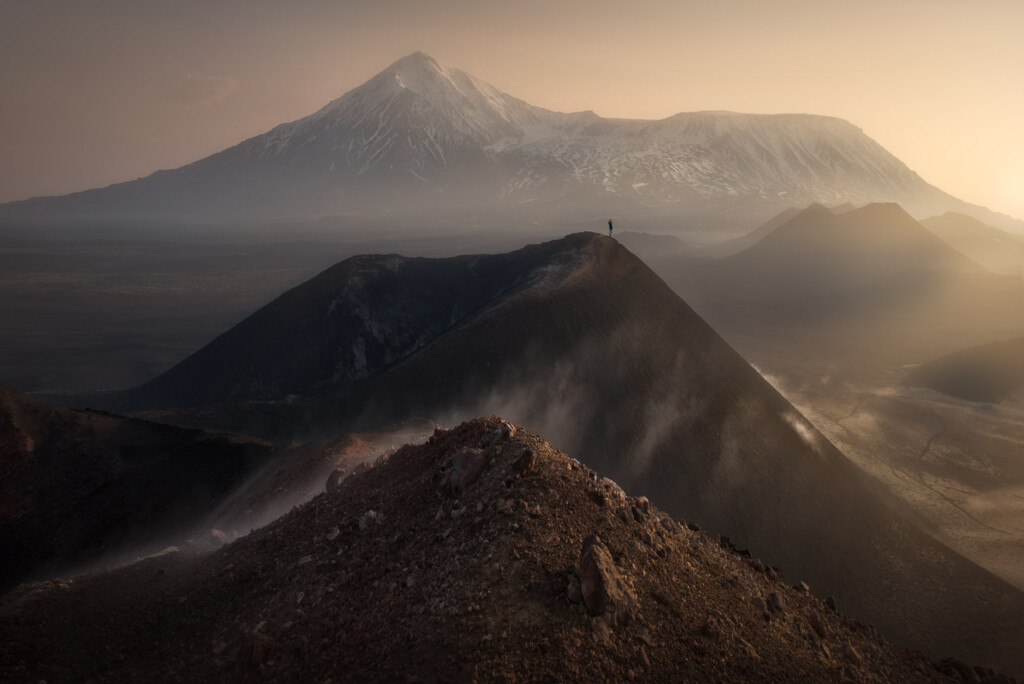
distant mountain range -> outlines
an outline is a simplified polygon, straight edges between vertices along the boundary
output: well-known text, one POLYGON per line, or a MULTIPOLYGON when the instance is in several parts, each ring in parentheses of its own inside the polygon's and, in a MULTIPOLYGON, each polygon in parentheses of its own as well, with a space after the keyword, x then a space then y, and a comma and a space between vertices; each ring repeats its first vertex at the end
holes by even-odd
POLYGON ((930 217, 920 221, 924 226, 949 244, 995 273, 1020 276, 1024 273, 1024 239, 987 224, 973 217, 954 212, 949 212, 941 216, 930 217))
POLYGON ((927 230, 898 205, 880 203, 838 213, 816 203, 777 225, 765 224, 771 229, 753 245, 737 254, 723 258, 715 266, 715 275, 749 291, 751 295, 806 299, 864 287, 888 279, 941 272, 985 274, 985 269, 927 230))
MULTIPOLYGON (((1024 292, 1019 274, 1009 276, 1018 241, 1011 235, 962 215, 944 217, 941 223, 962 229, 941 232, 934 221, 918 222, 896 203, 876 203, 854 209, 814 204, 800 210, 785 210, 748 235, 696 252, 685 253, 631 239, 647 262, 682 297, 754 362, 759 358, 767 329, 794 344, 801 338, 828 368, 845 356, 847 368, 921 363, 954 350, 1019 335, 1024 326, 1024 292), (982 264, 1005 267, 996 273, 982 264), (823 348, 821 335, 833 341, 823 348)), ((793 357, 795 366, 807 366, 806 351, 803 358, 793 357)))
POLYGON ((152 552, 190 532, 198 516, 208 511, 248 475, 271 460, 274 450, 270 444, 249 438, 178 427, 92 411, 71 410, 24 396, 0 383, 0 537, 5 559, 0 564, 0 593, 18 582, 92 562, 102 555, 145 550, 152 552))
POLYGON ((933 187, 852 124, 837 118, 797 114, 763 115, 716 112, 681 113, 658 121, 603 118, 592 112, 560 113, 533 106, 458 70, 444 67, 419 51, 396 62, 375 77, 312 114, 186 166, 125 183, 54 198, 37 198, 0 206, 0 221, 134 219, 207 221, 297 218, 371 211, 416 211, 470 207, 476 210, 525 209, 543 216, 578 217, 616 212, 629 215, 654 211, 681 218, 732 211, 761 221, 786 206, 825 203, 896 201, 919 217, 956 209, 1001 227, 1024 229, 1020 222, 962 202, 933 187))

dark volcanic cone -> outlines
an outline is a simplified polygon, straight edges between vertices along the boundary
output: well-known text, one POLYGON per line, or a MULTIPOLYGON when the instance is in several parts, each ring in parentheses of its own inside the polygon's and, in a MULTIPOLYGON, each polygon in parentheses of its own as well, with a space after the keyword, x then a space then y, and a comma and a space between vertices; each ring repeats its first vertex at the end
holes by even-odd
POLYGON ((420 416, 450 423, 487 410, 543 431, 555 444, 675 515, 701 521, 835 597, 852 612, 906 643, 937 654, 960 653, 987 664, 1020 664, 1019 642, 1024 635, 1024 595, 921 533, 909 512, 839 453, 644 264, 610 238, 581 234, 507 254, 428 261, 381 257, 348 261, 285 295, 133 396, 155 402, 172 390, 189 397, 235 396, 251 400, 176 413, 177 419, 281 437, 322 435, 420 416), (333 368, 337 378, 302 396, 305 375, 286 372, 292 365, 333 368), (424 320, 425 297, 435 309, 433 338, 416 337, 409 321, 424 320), (275 400, 256 401, 272 382, 280 393, 275 400), (444 292, 417 286, 421 282, 444 282, 444 292), (252 373, 251 385, 233 372, 236 366, 252 373), (225 374, 217 375, 218 359, 225 362, 225 374))
POLYGON ((25 587, 0 602, 0 676, 6 681, 123 680, 247 681, 686 681, 957 681, 959 670, 976 673, 958 660, 934 666, 922 656, 888 644, 870 628, 843 615, 713 537, 692 530, 557 451, 535 435, 491 417, 437 432, 425 445, 402 448, 387 461, 209 557, 193 562, 179 553, 152 558, 114 572, 25 587), (450 485, 462 453, 480 456, 483 467, 455 499, 450 485))

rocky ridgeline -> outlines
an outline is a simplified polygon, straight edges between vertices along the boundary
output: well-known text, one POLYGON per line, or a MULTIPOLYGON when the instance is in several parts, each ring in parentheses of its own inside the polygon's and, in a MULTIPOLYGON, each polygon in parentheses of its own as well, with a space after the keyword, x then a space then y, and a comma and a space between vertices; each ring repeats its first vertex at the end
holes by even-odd
POLYGON ((174 552, 107 573, 21 588, 0 604, 0 680, 27 681, 157 679, 429 682, 433 681, 1012 681, 953 659, 939 664, 885 642, 874 630, 838 612, 834 601, 821 602, 805 584, 789 585, 772 569, 727 542, 665 515, 642 497, 636 498, 527 431, 494 417, 435 432, 424 445, 408 446, 353 473, 332 475, 327 492, 269 525, 199 560, 174 552))

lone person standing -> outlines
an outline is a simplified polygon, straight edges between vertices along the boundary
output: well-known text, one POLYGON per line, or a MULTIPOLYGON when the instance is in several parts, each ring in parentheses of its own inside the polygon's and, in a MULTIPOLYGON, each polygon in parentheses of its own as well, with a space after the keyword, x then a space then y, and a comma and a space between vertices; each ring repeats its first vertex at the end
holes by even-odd
POLYGON ((613 236, 612 235, 613 229, 613 223, 612 219, 608 220, 609 237, 613 236))

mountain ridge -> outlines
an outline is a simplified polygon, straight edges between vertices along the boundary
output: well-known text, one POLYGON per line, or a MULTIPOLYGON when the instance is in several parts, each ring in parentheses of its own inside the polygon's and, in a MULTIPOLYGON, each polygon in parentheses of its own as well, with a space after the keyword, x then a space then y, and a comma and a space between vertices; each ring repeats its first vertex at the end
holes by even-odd
POLYGON ((899 201, 919 215, 951 210, 967 211, 997 225, 1024 225, 962 202, 934 188, 851 123, 834 117, 806 114, 762 115, 715 111, 676 114, 660 120, 607 119, 590 112, 560 113, 533 106, 456 69, 446 69, 424 53, 413 53, 314 113, 177 169, 159 171, 145 178, 54 198, 37 198, 0 205, 0 219, 11 221, 109 219, 214 221, 308 217, 386 209, 437 210, 468 206, 492 212, 528 208, 549 216, 571 216, 596 206, 631 214, 654 210, 678 217, 708 216, 723 211, 723 202, 762 221, 786 206, 813 201, 825 203, 899 201))
POLYGON ((721 538, 665 514, 643 497, 629 496, 616 484, 521 427, 490 416, 436 431, 426 443, 402 448, 375 467, 353 477, 266 527, 204 558, 175 551, 105 573, 27 586, 0 601, 0 676, 51 681, 102 673, 117 678, 212 680, 322 681, 335 678, 374 681, 508 681, 525 676, 541 680, 604 681, 833 681, 837 680, 951 682, 963 677, 1005 683, 994 672, 949 658, 938 664, 889 643, 873 629, 839 612, 835 602, 814 598, 806 584, 787 584, 775 569, 721 538))
MULTIPOLYGON (((275 394, 222 396, 225 403, 156 413, 159 418, 293 441, 424 415, 443 425, 491 412, 546 432, 559 447, 581 455, 583 462, 679 516, 700 521, 830 593, 857 614, 910 643, 948 650, 954 646, 982 662, 1004 661, 1005 643, 1021 626, 1004 611, 1020 598, 1011 587, 919 532, 913 515, 847 460, 646 265, 606 235, 578 234, 499 257, 514 266, 506 281, 519 283, 471 312, 410 354, 378 367, 376 374, 303 395, 291 394, 292 384, 279 383, 275 394)), ((324 351, 313 346, 296 349, 269 326, 245 336, 256 350, 266 344, 291 355, 315 359, 324 351)), ((381 298, 358 298, 382 322, 401 309, 401 289, 384 288, 381 298)), ((334 297, 324 297, 307 323, 324 331, 343 319, 354 303, 329 308, 334 297)), ((434 266, 456 266, 456 284, 473 277, 466 261, 435 260, 434 266)), ((181 376, 204 387, 218 380, 199 373, 181 376)), ((254 371, 273 374, 272 367, 255 363, 254 371)), ((249 352, 234 355, 248 368, 249 352)), ((349 349, 347 345, 325 344, 327 350, 349 349)))
POLYGON ((775 298, 785 296, 790 302, 864 288, 893 278, 926 277, 930 274, 946 272, 979 275, 989 274, 985 268, 939 238, 895 203, 875 203, 837 214, 817 202, 773 228, 756 243, 737 253, 729 255, 710 265, 713 274, 730 282, 747 296, 775 298))

